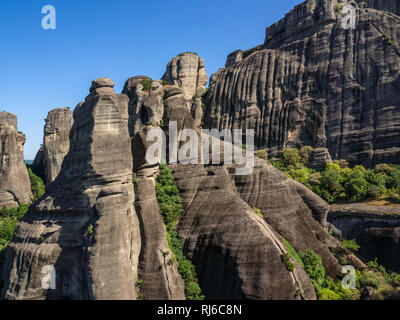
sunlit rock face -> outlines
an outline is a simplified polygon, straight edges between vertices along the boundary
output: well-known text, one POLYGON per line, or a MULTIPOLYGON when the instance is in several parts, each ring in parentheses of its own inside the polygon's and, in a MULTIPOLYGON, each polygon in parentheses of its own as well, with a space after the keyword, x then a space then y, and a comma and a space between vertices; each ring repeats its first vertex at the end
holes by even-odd
POLYGON ((265 42, 261 45, 245 51, 236 51, 228 57, 226 68, 220 70, 211 77, 209 90, 206 97, 205 126, 209 128, 253 128, 256 132, 257 147, 266 147, 271 156, 276 156, 282 148, 310 145, 316 148, 327 148, 332 159, 346 159, 352 164, 359 163, 369 166, 382 162, 400 163, 400 102, 398 93, 400 89, 400 58, 397 47, 400 43, 400 34, 399 13, 399 1, 375 0, 352 2, 357 9, 356 29, 346 29, 342 27, 343 14, 338 9, 339 2, 335 0, 308 0, 298 5, 282 19, 266 29, 265 42))
POLYGON ((5 281, 2 297, 8 299, 137 299, 136 287, 138 259, 141 245, 139 223, 134 207, 134 191, 132 181, 132 158, 128 128, 128 98, 124 95, 116 95, 113 89, 113 82, 109 79, 98 79, 93 82, 90 95, 74 109, 74 123, 70 136, 70 150, 64 159, 60 173, 54 182, 47 186, 45 195, 35 203, 17 226, 13 240, 8 246, 2 273, 5 281), (42 286, 44 268, 54 268, 55 275, 55 290, 47 290, 42 286))
POLYGON ((1 145, 0 154, 0 208, 4 207, 8 208, 17 206, 24 203, 30 203, 32 196, 29 176, 24 162, 23 151, 23 146, 26 139, 24 134, 18 131, 17 122, 17 118, 14 114, 6 112, 0 112, 0 141, 1 145))
POLYGON ((73 124, 73 112, 68 108, 57 108, 49 112, 45 121, 43 145, 36 156, 33 164, 43 173, 45 183, 53 182, 60 172, 62 163, 65 156, 69 150, 69 134, 73 124))

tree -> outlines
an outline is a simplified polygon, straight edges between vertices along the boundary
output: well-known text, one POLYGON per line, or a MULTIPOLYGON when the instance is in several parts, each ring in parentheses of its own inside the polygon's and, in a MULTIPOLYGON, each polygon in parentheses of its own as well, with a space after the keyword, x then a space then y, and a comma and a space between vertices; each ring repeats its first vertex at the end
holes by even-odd
POLYGON ((291 166, 289 165, 295 166, 299 163, 301 158, 300 157, 298 149, 288 148, 282 151, 281 157, 283 162, 285 166, 291 166))
POLYGON ((299 152, 300 160, 303 165, 307 165, 309 160, 309 156, 310 156, 314 149, 310 146, 303 146, 300 150, 299 152))

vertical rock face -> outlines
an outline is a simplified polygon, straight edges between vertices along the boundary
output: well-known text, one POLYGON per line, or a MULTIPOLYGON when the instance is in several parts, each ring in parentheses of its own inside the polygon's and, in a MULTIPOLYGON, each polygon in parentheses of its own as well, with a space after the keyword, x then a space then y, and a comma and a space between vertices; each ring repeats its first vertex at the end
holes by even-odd
POLYGON ((45 195, 34 204, 16 228, 15 235, 7 250, 2 272, 5 283, 2 296, 7 299, 136 299, 135 285, 140 244, 140 233, 138 220, 134 208, 134 192, 132 182, 132 158, 128 128, 128 98, 124 95, 115 95, 113 88, 113 82, 108 79, 98 79, 93 82, 90 94, 74 110, 74 123, 70 136, 70 150, 64 160, 60 173, 54 182, 47 186, 45 195), (56 287, 53 291, 42 288, 44 268, 54 268, 56 276, 56 287))
POLYGON ((200 96, 206 91, 205 85, 207 84, 208 80, 203 59, 198 57, 197 53, 185 52, 172 59, 168 64, 167 69, 162 79, 167 81, 182 88, 185 99, 192 99, 195 95, 200 96))
POLYGON ((184 283, 178 271, 176 264, 167 263, 174 257, 168 245, 165 228, 158 204, 155 191, 155 182, 154 178, 158 171, 158 168, 147 168, 136 171, 137 182, 135 207, 138 215, 141 228, 142 245, 139 260, 139 264, 138 275, 142 282, 140 288, 140 292, 144 300, 185 300, 184 283))
POLYGON ((185 122, 185 127, 192 128, 200 128, 203 114, 201 96, 206 90, 205 86, 208 80, 203 59, 198 57, 196 53, 183 53, 172 59, 168 64, 167 69, 162 79, 170 84, 166 84, 162 81, 154 81, 150 78, 146 76, 139 76, 133 77, 127 80, 124 86, 123 93, 129 97, 129 121, 130 135, 133 136, 148 125, 157 126, 163 124, 168 125, 167 121, 172 117, 180 123, 179 129, 185 122), (149 89, 145 87, 144 82, 152 83, 149 89))
POLYGON ((205 126, 209 128, 253 128, 256 132, 257 146, 268 148, 272 157, 282 148, 309 145, 318 148, 327 148, 333 159, 347 159, 351 164, 358 163, 370 166, 380 162, 400 163, 400 102, 398 93, 400 89, 400 26, 398 14, 399 1, 359 1, 356 29, 343 29, 342 24, 342 14, 335 7, 339 2, 335 0, 308 0, 298 5, 281 20, 266 29, 265 44, 246 51, 236 51, 228 57, 226 68, 219 71, 212 76, 206 99, 206 109, 205 126))
POLYGON ((330 156, 329 151, 325 148, 316 148, 311 152, 307 166, 318 170, 324 170, 326 166, 326 164, 332 163, 332 160, 330 156))
POLYGON ((61 169, 62 162, 69 149, 69 134, 73 124, 73 116, 72 111, 68 108, 58 108, 49 112, 45 121, 43 145, 35 158, 34 165, 38 166, 42 171, 44 173, 45 183, 53 182, 61 169))
POLYGON ((393 206, 375 206, 359 203, 354 204, 338 205, 332 206, 328 216, 329 227, 335 236, 340 239, 355 239, 360 246, 360 248, 357 254, 362 257, 364 261, 373 261, 376 257, 380 264, 392 272, 400 272, 400 208, 393 206))
POLYGON ((0 112, 0 141, 1 145, 0 154, 0 208, 5 207, 9 208, 18 206, 20 204, 31 202, 32 196, 29 176, 24 162, 23 153, 23 146, 26 139, 24 134, 18 131, 17 126, 17 117, 13 114, 6 112, 0 112))

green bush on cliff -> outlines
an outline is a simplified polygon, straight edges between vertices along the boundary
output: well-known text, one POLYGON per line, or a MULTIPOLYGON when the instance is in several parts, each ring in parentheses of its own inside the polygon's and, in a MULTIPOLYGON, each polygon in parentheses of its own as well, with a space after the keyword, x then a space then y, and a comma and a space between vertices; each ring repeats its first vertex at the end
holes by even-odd
POLYGON ((366 169, 360 165, 350 168, 345 160, 338 160, 333 163, 327 164, 324 170, 320 171, 306 167, 312 148, 306 146, 299 150, 289 148, 282 151, 280 160, 271 163, 277 168, 282 171, 289 177, 305 185, 328 202, 333 203, 340 201, 349 201, 354 202, 369 199, 385 199, 394 202, 400 201, 400 165, 379 164, 373 169, 366 169))
POLYGON ((45 186, 41 178, 34 174, 31 168, 28 168, 28 173, 30 178, 31 184, 31 189, 35 200, 41 197, 45 192, 45 186))
POLYGON ((348 249, 352 251, 358 251, 360 247, 357 243, 355 239, 348 240, 344 239, 342 242, 342 247, 346 249, 348 249))
POLYGON ((176 230, 176 225, 183 212, 182 201, 179 195, 179 191, 174 182, 174 178, 170 169, 164 164, 160 164, 160 172, 155 184, 155 188, 157 199, 162 217, 166 226, 167 235, 166 235, 168 244, 178 264, 178 270, 185 284, 185 292, 187 300, 203 300, 204 296, 201 292, 194 266, 191 261, 186 258, 183 253, 183 241, 182 239, 176 230))
POLYGON ((8 244, 12 239, 16 225, 18 222, 26 213, 28 211, 29 205, 23 204, 16 208, 7 209, 5 208, 0 209, 0 267, 4 257, 5 250, 8 244))

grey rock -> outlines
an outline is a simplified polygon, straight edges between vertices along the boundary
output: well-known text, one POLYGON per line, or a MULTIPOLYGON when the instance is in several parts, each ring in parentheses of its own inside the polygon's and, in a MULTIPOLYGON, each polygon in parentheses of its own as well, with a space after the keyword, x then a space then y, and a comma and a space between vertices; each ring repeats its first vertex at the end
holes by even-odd
POLYGON ((171 263, 173 256, 167 242, 166 232, 164 224, 159 208, 154 187, 155 185, 155 178, 158 173, 158 167, 154 168, 141 169, 136 173, 137 179, 135 208, 136 208, 141 228, 141 243, 142 243, 139 261, 138 275, 142 282, 140 289, 143 300, 185 300, 185 288, 184 283, 178 271, 176 263, 171 263))
POLYGON ((195 53, 185 52, 172 59, 168 64, 167 69, 162 79, 167 81, 171 84, 179 86, 183 91, 184 97, 189 100, 196 95, 201 96, 206 90, 205 86, 209 80, 205 69, 204 60, 195 53))
POLYGON ((68 108, 58 108, 49 112, 45 122, 43 144, 34 160, 33 164, 42 171, 45 179, 45 183, 53 182, 61 169, 62 162, 69 149, 69 134, 73 124, 73 116, 72 111, 68 108))
POLYGON ((357 12, 357 25, 355 30, 346 30, 341 27, 342 14, 333 10, 338 1, 324 0, 308 0, 298 5, 279 21, 267 28, 264 44, 248 50, 231 54, 228 58, 227 67, 218 71, 212 76, 206 99, 205 128, 254 128, 258 148, 267 148, 272 157, 283 148, 310 145, 316 148, 327 148, 333 159, 345 159, 351 164, 361 163, 369 167, 381 162, 400 163, 400 108, 398 94, 400 87, 400 58, 397 46, 400 42, 400 28, 398 12, 398 1, 367 1, 360 3, 357 12))
POLYGON ((23 146, 26 140, 25 135, 21 132, 18 131, 17 122, 17 118, 14 114, 6 112, 0 112, 0 142, 2 147, 0 151, 0 208, 5 207, 7 208, 16 207, 21 204, 26 204, 31 202, 32 198, 30 179, 24 162, 23 151, 23 146))
POLYGON ((134 207, 134 193, 132 181, 132 159, 127 116, 128 100, 126 96, 116 95, 111 87, 98 85, 74 111, 74 122, 70 137, 70 149, 64 160, 60 173, 54 182, 47 186, 45 195, 31 207, 17 227, 12 241, 7 248, 2 274, 5 281, 2 297, 6 299, 137 299, 136 287, 138 260, 141 244, 139 223, 134 207), (42 271, 45 266, 54 266, 56 273, 56 290, 47 290, 42 287, 42 271))
POLYGON ((339 205, 332 206, 328 216, 329 228, 338 239, 355 239, 360 246, 357 255, 361 257, 363 261, 373 261, 376 257, 379 263, 387 268, 387 270, 394 272, 400 272, 400 208, 393 206, 377 206, 358 203, 353 204, 339 205))
POLYGON ((328 149, 324 148, 316 148, 311 152, 308 163, 308 167, 318 170, 324 170, 326 166, 326 164, 332 163, 332 160, 330 155, 328 149))

